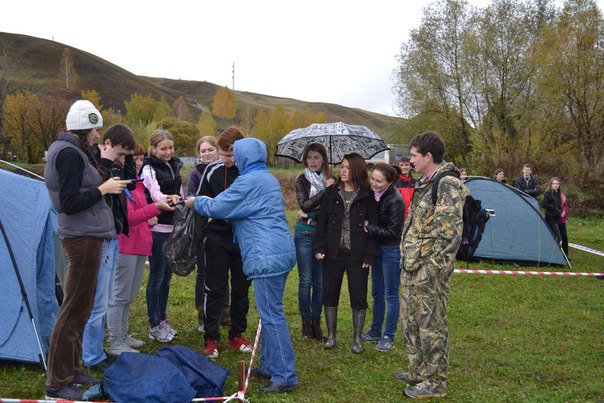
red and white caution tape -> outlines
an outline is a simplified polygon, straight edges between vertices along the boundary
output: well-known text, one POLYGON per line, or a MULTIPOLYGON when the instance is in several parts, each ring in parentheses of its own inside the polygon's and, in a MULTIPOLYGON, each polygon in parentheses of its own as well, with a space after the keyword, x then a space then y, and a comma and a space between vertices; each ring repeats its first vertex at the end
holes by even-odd
POLYGON ((546 276, 564 276, 587 277, 604 277, 604 273, 578 272, 556 272, 534 271, 527 271, 505 270, 494 270, 472 269, 455 269, 454 272, 461 274, 491 274, 495 275, 499 274, 504 275, 523 275, 546 276))
POLYGON ((569 243, 569 246, 576 249, 583 251, 601 256, 604 256, 604 252, 594 249, 584 246, 572 243, 569 243))

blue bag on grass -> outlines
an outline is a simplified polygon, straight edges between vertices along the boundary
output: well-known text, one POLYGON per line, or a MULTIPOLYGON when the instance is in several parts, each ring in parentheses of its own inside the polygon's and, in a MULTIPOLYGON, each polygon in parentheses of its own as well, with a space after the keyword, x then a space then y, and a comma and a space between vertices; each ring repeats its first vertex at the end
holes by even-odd
POLYGON ((184 346, 178 346, 170 347, 166 346, 157 350, 155 355, 140 353, 122 353, 118 358, 105 372, 102 384, 104 390, 115 403, 123 403, 150 402, 157 403, 188 402, 197 397, 220 396, 227 376, 231 372, 213 363, 206 357, 184 346))

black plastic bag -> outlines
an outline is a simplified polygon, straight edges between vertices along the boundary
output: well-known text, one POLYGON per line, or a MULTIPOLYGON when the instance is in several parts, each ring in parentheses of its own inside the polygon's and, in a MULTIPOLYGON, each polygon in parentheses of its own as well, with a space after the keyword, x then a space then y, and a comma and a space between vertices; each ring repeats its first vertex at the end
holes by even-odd
POLYGON ((187 276, 195 269, 199 248, 203 248, 202 242, 199 236, 199 228, 201 225, 201 216, 194 211, 183 204, 178 204, 175 209, 173 221, 174 229, 167 241, 165 247, 165 254, 168 265, 174 274, 181 276, 187 276))

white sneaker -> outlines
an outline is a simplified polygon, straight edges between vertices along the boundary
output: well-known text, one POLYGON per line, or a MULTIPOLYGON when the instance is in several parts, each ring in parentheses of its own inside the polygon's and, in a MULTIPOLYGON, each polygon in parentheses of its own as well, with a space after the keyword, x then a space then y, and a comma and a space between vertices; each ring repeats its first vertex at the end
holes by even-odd
POLYGON ((134 349, 130 347, 124 342, 115 342, 110 344, 109 349, 108 347, 107 352, 109 355, 118 356, 122 353, 125 352, 135 353, 139 353, 139 351, 134 349))
POLYGON ((177 335, 177 331, 170 326, 166 320, 165 320, 160 323, 160 324, 167 328, 169 333, 170 333, 172 337, 175 337, 177 335))
POLYGON ((164 327, 161 323, 155 327, 150 329, 149 334, 149 338, 164 343, 170 342, 173 338, 172 334, 170 333, 166 327, 164 327))
POLYGON ((144 344, 145 343, 141 340, 136 339, 129 335, 125 338, 125 344, 133 348, 139 348, 143 346, 144 344))
POLYGON ((201 333, 205 333, 205 327, 203 323, 202 323, 198 325, 197 331, 201 333))

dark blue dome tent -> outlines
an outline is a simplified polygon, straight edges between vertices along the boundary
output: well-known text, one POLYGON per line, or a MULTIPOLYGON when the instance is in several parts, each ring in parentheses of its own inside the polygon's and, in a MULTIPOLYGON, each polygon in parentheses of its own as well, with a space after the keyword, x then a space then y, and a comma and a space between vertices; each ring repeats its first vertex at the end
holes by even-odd
POLYGON ((490 219, 486 224, 482 239, 474 255, 474 260, 485 260, 507 262, 539 266, 550 265, 558 265, 563 266, 570 265, 568 261, 542 216, 540 207, 536 199, 510 186, 485 177, 470 177, 464 183, 474 198, 481 200, 483 206, 490 214, 490 219))

